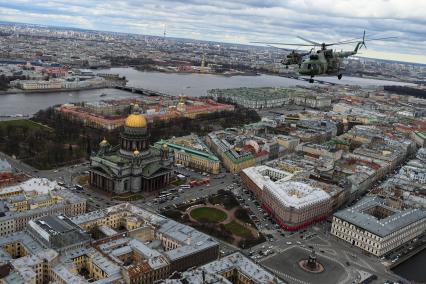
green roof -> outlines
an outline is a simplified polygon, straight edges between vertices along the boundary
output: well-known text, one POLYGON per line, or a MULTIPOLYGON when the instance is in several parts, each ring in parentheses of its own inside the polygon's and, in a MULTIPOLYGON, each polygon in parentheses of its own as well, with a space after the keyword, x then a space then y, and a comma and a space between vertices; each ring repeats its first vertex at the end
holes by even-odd
POLYGON ((270 87, 253 88, 241 87, 242 88, 220 89, 212 89, 207 92, 212 95, 217 95, 221 97, 238 98, 242 98, 252 100, 260 100, 281 99, 286 96, 289 96, 295 94, 304 94, 308 91, 296 88, 270 87))
POLYGON ((116 164, 121 163, 125 163, 129 162, 129 159, 127 159, 119 155, 115 154, 112 154, 108 155, 108 154, 101 157, 106 160, 107 160, 116 164))
POLYGON ((426 132, 417 131, 414 133, 422 139, 426 139, 426 132))
POLYGON ((155 163, 151 163, 144 167, 142 173, 143 175, 148 177, 153 175, 154 174, 160 169, 163 167, 158 163, 156 161, 155 163))
POLYGON ((228 157, 235 163, 241 163, 243 162, 254 158, 253 154, 250 153, 246 155, 242 155, 237 158, 233 155, 232 156, 231 150, 228 151, 224 153, 227 157, 228 157))
POLYGON ((205 159, 207 159, 214 162, 219 162, 219 158, 212 154, 207 152, 198 150, 173 143, 163 140, 161 140, 157 142, 156 141, 155 145, 157 148, 162 146, 164 144, 173 149, 180 151, 184 151, 194 155, 200 156, 205 159))

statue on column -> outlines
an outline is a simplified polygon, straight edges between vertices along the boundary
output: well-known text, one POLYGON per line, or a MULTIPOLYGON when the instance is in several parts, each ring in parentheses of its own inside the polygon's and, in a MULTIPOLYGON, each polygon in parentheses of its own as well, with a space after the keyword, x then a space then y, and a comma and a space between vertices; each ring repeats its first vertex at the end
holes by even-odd
POLYGON ((318 262, 316 253, 314 247, 310 247, 311 249, 308 259, 303 259, 298 262, 300 268, 307 272, 312 273, 320 273, 324 271, 324 266, 319 262, 318 262))
POLYGON ((307 267, 308 267, 313 270, 314 269, 316 269, 317 265, 317 258, 316 253, 313 247, 312 246, 311 254, 310 252, 309 258, 307 263, 307 267))

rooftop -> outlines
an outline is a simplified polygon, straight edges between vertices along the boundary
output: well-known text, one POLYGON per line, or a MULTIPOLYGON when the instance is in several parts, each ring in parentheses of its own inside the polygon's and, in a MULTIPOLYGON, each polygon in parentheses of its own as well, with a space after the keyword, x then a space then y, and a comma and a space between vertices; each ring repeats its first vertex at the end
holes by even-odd
POLYGON ((305 207, 310 206, 317 203, 325 201, 330 199, 330 195, 325 191, 323 189, 314 187, 310 184, 305 182, 297 181, 290 181, 274 182, 270 181, 265 184, 265 190, 267 190, 285 206, 288 207, 293 207, 299 209, 305 207))
POLYGON ((50 247, 59 249, 67 246, 79 243, 87 242, 90 240, 90 236, 86 233, 79 227, 66 217, 61 215, 57 216, 51 216, 49 215, 36 220, 32 220, 28 222, 28 226, 37 234, 40 239, 44 240, 44 242, 49 244, 50 247))
POLYGON ((38 193, 39 194, 47 194, 51 191, 55 189, 60 188, 56 181, 51 181, 45 178, 33 178, 14 186, 7 187, 0 189, 0 195, 13 192, 29 192, 34 191, 38 193))
MULTIPOLYGON (((135 206, 129 203, 123 203, 121 204, 91 212, 71 218, 73 222, 79 225, 97 220, 106 217, 110 214, 121 212, 127 212, 143 220, 147 224, 151 225, 156 229, 157 233, 163 234, 176 241, 181 245, 177 248, 164 253, 171 260, 180 258, 199 250, 203 250, 213 246, 217 246, 219 244, 213 238, 190 227, 179 223, 165 217, 141 208, 135 206)), ((147 252, 151 250, 147 247, 145 251, 147 252)), ((142 249, 142 245, 138 247, 142 249)))
POLYGON ((260 283, 264 284, 271 283, 284 283, 271 273, 264 269, 260 266, 249 259, 240 253, 237 252, 232 254, 215 261, 207 264, 200 268, 204 270, 209 273, 216 274, 221 274, 227 271, 235 269, 248 278, 254 283, 260 283))
POLYGON ((418 209, 410 209, 400 210, 387 206, 385 198, 368 196, 364 198, 355 205, 350 208, 336 212, 334 216, 347 222, 381 237, 385 237, 415 222, 426 218, 426 212, 418 209), (378 207, 389 212, 390 213, 379 217, 374 212, 374 208, 378 207))
POLYGON ((271 176, 274 180, 288 180, 292 178, 293 174, 290 173, 285 171, 273 168, 265 165, 260 165, 262 166, 256 166, 243 169, 243 171, 246 175, 250 177, 252 181, 256 184, 258 188, 263 189, 265 184, 271 180, 271 176))
POLYGON ((12 167, 9 162, 5 159, 0 159, 0 173, 5 172, 12 172, 12 167))
POLYGON ((197 138, 190 136, 184 136, 186 137, 181 137, 173 139, 165 140, 161 140, 155 143, 157 146, 161 146, 165 144, 172 149, 179 151, 187 152, 194 155, 200 156, 211 161, 215 162, 219 162, 219 158, 212 154, 206 145, 197 137, 197 138))

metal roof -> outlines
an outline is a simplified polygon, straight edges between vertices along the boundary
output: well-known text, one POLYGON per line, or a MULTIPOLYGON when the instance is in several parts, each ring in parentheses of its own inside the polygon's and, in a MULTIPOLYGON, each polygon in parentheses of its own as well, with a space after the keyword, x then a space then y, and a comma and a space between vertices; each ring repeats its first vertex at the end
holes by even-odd
POLYGON ((426 211, 418 209, 412 209, 400 210, 387 206, 384 198, 368 196, 364 198, 355 205, 350 208, 336 212, 333 217, 335 217, 359 227, 381 237, 385 237, 417 221, 422 220, 426 221, 426 211), (365 211, 376 206, 383 207, 393 212, 393 214, 380 220, 365 211))

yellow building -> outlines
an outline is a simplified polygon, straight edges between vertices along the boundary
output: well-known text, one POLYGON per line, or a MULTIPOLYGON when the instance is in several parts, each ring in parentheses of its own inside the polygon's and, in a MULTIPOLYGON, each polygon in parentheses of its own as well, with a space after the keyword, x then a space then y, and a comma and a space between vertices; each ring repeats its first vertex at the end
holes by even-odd
POLYGON ((28 210, 28 201, 25 195, 23 194, 21 195, 13 196, 8 198, 7 200, 9 211, 16 212, 20 212, 28 210))
POLYGON ((246 153, 245 155, 234 155, 237 153, 233 150, 224 153, 223 158, 224 167, 230 171, 230 173, 238 173, 242 171, 244 169, 255 165, 256 164, 256 160, 254 156, 250 153, 246 153))
POLYGON ((6 188, 0 189, 0 200, 6 199, 10 197, 19 195, 23 193, 23 190, 15 187, 8 187, 6 188))
POLYGON ((29 203, 30 203, 29 210, 30 210, 42 207, 51 206, 58 203, 58 202, 63 199, 58 196, 54 196, 49 194, 44 194, 46 195, 39 195, 32 198, 29 203))

